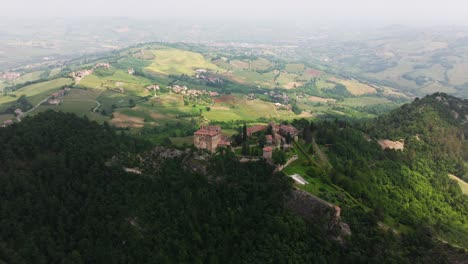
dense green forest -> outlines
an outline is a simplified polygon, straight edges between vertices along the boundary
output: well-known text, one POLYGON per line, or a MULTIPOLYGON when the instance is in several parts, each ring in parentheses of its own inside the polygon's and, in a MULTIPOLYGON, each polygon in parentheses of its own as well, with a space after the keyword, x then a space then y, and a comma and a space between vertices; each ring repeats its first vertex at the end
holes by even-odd
POLYGON ((327 153, 333 166, 332 170, 328 172, 332 182, 340 186, 374 210, 379 221, 392 223, 395 228, 404 230, 408 228, 423 227, 435 237, 441 237, 465 248, 468 248, 468 209, 467 196, 463 194, 458 184, 447 176, 451 173, 466 177, 466 144, 465 137, 467 130, 465 117, 468 107, 465 101, 443 94, 435 94, 421 99, 364 124, 351 124, 339 121, 316 124, 315 131, 318 144, 331 145, 327 153), (405 145, 404 150, 382 150, 375 139, 388 139, 404 139, 405 145))
MULTIPOLYGON (((102 125, 74 115, 47 111, 7 128, 0 128, 0 263, 429 263, 447 263, 446 252, 436 245, 424 226, 412 225, 421 221, 448 226, 449 230, 454 230, 449 223, 440 219, 442 214, 450 213, 447 220, 466 225, 466 216, 456 212, 456 208, 467 211, 462 205, 459 190, 449 189, 442 197, 453 199, 426 212, 426 203, 415 208, 423 211, 404 210, 399 220, 415 227, 406 233, 398 233, 380 228, 378 222, 382 215, 395 216, 405 203, 398 199, 421 199, 426 190, 404 193, 399 197, 393 197, 400 183, 412 185, 400 175, 384 171, 389 168, 408 168, 408 173, 416 175, 420 168, 405 158, 406 153, 381 152, 373 143, 361 144, 355 129, 340 128, 340 123, 332 122, 315 128, 318 138, 335 146, 329 153, 335 169, 332 179, 369 204, 384 208, 384 212, 363 210, 359 208, 343 208, 344 219, 351 227, 352 235, 342 244, 333 241, 320 223, 307 222, 284 207, 284 199, 293 189, 291 181, 281 173, 273 173, 273 168, 264 162, 240 163, 230 151, 220 152, 210 160, 207 174, 195 173, 182 166, 183 158, 165 159, 158 170, 147 169, 141 174, 132 174, 124 172, 122 165, 150 150, 152 145, 116 132, 106 124, 102 125), (379 160, 377 170, 379 177, 372 173, 370 160, 379 160), (429 213, 428 219, 423 219, 423 213, 429 213), (116 164, 110 160, 120 160, 122 164, 116 164)), ((421 170, 432 170, 431 163, 421 166, 421 170)), ((438 183, 435 176, 429 180, 438 183)), ((428 198, 438 197, 436 193, 428 198)))

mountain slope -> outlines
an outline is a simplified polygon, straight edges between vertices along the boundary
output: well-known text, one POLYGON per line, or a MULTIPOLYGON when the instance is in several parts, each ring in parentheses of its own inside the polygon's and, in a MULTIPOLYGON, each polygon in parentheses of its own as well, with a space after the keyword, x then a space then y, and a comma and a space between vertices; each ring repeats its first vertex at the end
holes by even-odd
MULTIPOLYGON (((208 176, 195 173, 187 166, 183 166, 186 156, 167 156, 160 152, 146 152, 148 146, 142 142, 116 134, 112 129, 69 114, 48 111, 7 128, 0 128, 0 162, 0 200, 0 262, 11 263, 160 263, 248 263, 261 262, 308 263, 403 263, 425 262, 445 263, 446 258, 422 232, 398 236, 380 229, 372 213, 346 208, 344 213, 351 226, 353 235, 344 248, 331 241, 320 223, 312 223, 300 218, 284 207, 284 198, 291 190, 291 182, 283 174, 273 174, 273 169, 264 162, 240 163, 231 151, 225 152, 203 162, 207 165, 208 176), (126 174, 121 166, 139 166, 142 174, 126 174)), ((190 158, 201 154, 190 151, 166 151, 183 154, 190 158)))
MULTIPOLYGON (((342 188, 374 210, 374 214, 382 224, 389 226, 400 232, 408 232, 422 228, 434 238, 447 241, 468 249, 468 209, 467 196, 463 195, 457 183, 448 177, 449 173, 461 176, 466 175, 466 121, 465 117, 467 106, 466 101, 442 94, 436 94, 415 101, 376 119, 359 126, 354 126, 344 122, 326 122, 316 125, 317 143, 328 146, 328 155, 333 167, 329 174, 332 182, 342 188), (403 150, 384 149, 377 143, 379 139, 400 140, 405 142, 403 150)), ((340 197, 335 198, 339 201, 340 197)))

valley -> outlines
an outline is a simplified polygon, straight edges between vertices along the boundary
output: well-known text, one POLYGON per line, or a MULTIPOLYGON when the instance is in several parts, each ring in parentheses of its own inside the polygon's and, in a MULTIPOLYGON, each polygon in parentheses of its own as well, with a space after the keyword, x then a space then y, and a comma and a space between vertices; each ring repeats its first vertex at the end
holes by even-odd
MULTIPOLYGON (((78 35, 72 25, 51 26, 49 40, 26 40, 11 33, 0 36, 0 100, 0 193, 4 194, 0 206, 0 263, 52 263, 67 260, 71 263, 144 263, 151 259, 159 263, 251 263, 275 260, 284 263, 465 263, 468 250, 467 182, 468 178, 468 118, 466 66, 467 57, 466 28, 457 28, 456 38, 445 30, 427 32, 423 29, 393 27, 371 30, 365 36, 346 27, 330 30, 325 28, 289 30, 288 24, 278 29, 282 34, 265 33, 262 25, 235 35, 222 31, 242 28, 226 26, 221 30, 201 30, 213 26, 207 22, 177 31, 176 22, 157 28, 144 21, 117 20, 78 35), (25 56, 14 56, 21 49, 25 56)), ((90 27, 104 20, 79 22, 90 27)))

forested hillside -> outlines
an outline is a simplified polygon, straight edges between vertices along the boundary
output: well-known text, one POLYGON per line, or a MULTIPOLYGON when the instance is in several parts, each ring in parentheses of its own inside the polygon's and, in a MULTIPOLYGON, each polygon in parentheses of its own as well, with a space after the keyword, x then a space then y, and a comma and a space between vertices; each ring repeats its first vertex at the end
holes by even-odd
POLYGON ((403 232, 423 228, 436 239, 447 240, 464 248, 468 248, 468 209, 467 196, 463 195, 459 185, 447 176, 450 173, 466 177, 466 101, 442 94, 435 94, 405 105, 401 108, 362 125, 353 125, 343 122, 324 122, 316 125, 316 135, 318 143, 331 146, 327 152, 333 167, 329 174, 331 182, 340 186, 373 210, 380 222, 403 232), (376 142, 381 139, 399 140, 405 144, 402 150, 384 149, 376 142))
POLYGON ((7 263, 240 263, 266 262, 297 263, 378 263, 446 262, 445 256, 423 232, 418 231, 397 235, 379 228, 374 213, 350 208, 344 210, 353 233, 343 246, 332 241, 319 224, 305 221, 283 207, 284 197, 292 190, 291 182, 281 173, 273 174, 273 169, 265 163, 239 163, 230 151, 217 155, 210 161, 209 175, 204 175, 188 171, 180 166, 181 160, 177 158, 164 160, 159 169, 141 174, 125 174, 121 164, 110 166, 110 160, 119 160, 125 163, 125 159, 146 151, 149 146, 143 142, 117 134, 106 125, 102 126, 71 114, 45 112, 10 127, 0 129, 0 195, 0 262, 7 263))

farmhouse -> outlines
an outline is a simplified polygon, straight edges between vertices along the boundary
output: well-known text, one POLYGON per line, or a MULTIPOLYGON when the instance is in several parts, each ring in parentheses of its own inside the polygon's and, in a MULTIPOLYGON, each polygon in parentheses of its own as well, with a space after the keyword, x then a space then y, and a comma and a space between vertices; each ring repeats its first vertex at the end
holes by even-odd
POLYGON ((0 79, 6 80, 9 81, 13 80, 21 76, 21 74, 16 72, 4 72, 0 74, 0 79))
POLYGON ((2 127, 6 127, 12 125, 14 122, 11 120, 6 120, 5 122, 4 120, 2 127))
POLYGON ((128 70, 128 74, 133 75, 135 74, 135 70, 133 68, 129 68, 128 70))
POLYGON ((49 99, 48 102, 48 104, 53 105, 60 105, 61 101, 62 100, 56 99, 49 99))
POLYGON ((160 90, 160 86, 156 84, 148 86, 145 88, 149 91, 155 91, 155 92, 160 90))
POLYGON ((194 133, 194 146, 199 149, 205 149, 213 153, 215 152, 218 146, 222 140, 221 130, 221 126, 202 126, 199 130, 194 133))
POLYGON ((93 68, 93 69, 97 68, 101 68, 110 69, 111 67, 112 66, 108 63, 100 63, 96 64, 93 68))
POLYGON ((86 76, 91 75, 93 72, 93 70, 81 70, 83 71, 79 71, 71 73, 71 75, 74 79, 75 82, 79 82, 80 80, 86 76))

